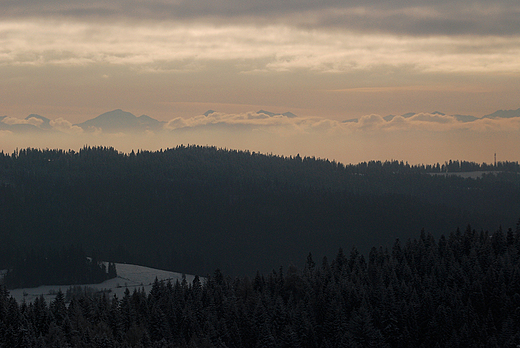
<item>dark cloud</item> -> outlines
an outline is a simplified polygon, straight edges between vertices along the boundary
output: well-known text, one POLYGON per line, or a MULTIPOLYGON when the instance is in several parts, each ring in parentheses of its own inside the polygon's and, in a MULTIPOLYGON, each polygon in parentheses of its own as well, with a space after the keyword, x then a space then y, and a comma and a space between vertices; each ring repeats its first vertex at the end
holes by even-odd
POLYGON ((379 32, 408 35, 515 35, 520 33, 520 6, 517 0, 500 0, 492 2, 481 0, 432 1, 428 0, 413 1, 405 0, 382 1, 370 0, 365 1, 351 0, 346 1, 328 0, 323 1, 297 0, 280 1, 276 0, 249 1, 237 0, 178 0, 152 0, 148 1, 132 0, 95 1, 78 0, 72 2, 68 0, 7 0, 0 3, 0 16, 4 18, 41 17, 60 17, 89 20, 111 20, 115 19, 132 21, 183 20, 195 20, 228 23, 232 22, 283 23, 306 27, 324 27, 365 32, 379 32))
POLYGON ((518 19, 520 15, 520 8, 499 7, 495 9, 486 10, 457 6, 456 2, 452 5, 435 7, 426 6, 416 7, 398 7, 394 9, 387 9, 383 7, 373 7, 355 10, 345 10, 329 11, 316 14, 316 25, 320 27, 341 28, 356 30, 364 32, 377 32, 408 35, 419 35, 423 36, 434 35, 491 35, 506 36, 520 34, 520 23, 518 19))

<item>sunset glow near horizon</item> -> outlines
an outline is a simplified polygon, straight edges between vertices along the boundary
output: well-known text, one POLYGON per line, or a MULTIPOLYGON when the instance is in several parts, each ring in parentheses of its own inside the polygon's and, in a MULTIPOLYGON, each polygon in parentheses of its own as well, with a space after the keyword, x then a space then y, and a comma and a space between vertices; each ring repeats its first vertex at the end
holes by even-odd
POLYGON ((26 147, 77 149, 85 144, 114 146, 122 151, 171 147, 181 143, 209 145, 286 155, 302 154, 351 163, 376 159, 429 163, 454 159, 491 162, 496 151, 499 160, 520 161, 520 118, 484 119, 480 118, 497 110, 517 110, 520 106, 520 4, 509 0, 433 1, 321 1, 221 1, 117 0, 111 1, 19 0, 0 3, 0 115, 4 124, 38 124, 37 120, 25 120, 29 114, 38 114, 52 120, 52 127, 60 133, 38 137, 17 134, 8 128, 0 128, 0 149, 6 151, 26 147), (75 125, 118 107, 139 116, 144 114, 166 123, 164 131, 137 136, 123 133, 104 134, 102 130, 87 134, 75 125), (257 116, 260 109, 278 113, 293 112, 297 118, 257 116), (460 122, 453 115, 473 115, 480 120, 460 122), (383 119, 386 115, 402 115, 414 111, 415 117, 383 119), (217 110, 215 114, 202 116, 207 109, 217 110))

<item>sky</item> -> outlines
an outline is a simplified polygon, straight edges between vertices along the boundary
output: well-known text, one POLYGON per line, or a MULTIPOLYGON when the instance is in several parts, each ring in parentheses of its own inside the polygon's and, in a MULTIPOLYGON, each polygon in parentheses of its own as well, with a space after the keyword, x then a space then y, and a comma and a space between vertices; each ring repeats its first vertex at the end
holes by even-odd
POLYGON ((470 124, 432 113, 438 111, 448 115, 472 115, 479 118, 498 110, 520 109, 520 3, 516 0, 418 0, 311 1, 177 0, 3 0, 0 4, 0 116, 8 116, 2 122, 23 123, 29 114, 38 114, 53 120, 53 125, 69 136, 38 138, 18 135, 9 130, 0 131, 0 148, 5 151, 23 147, 79 147, 85 144, 113 145, 119 149, 171 147, 182 141, 287 155, 298 154, 328 158, 349 163, 375 159, 393 159, 424 163, 457 159, 491 162, 496 151, 498 159, 519 161, 520 125, 513 119, 475 121, 470 124), (168 134, 147 134, 141 138, 124 134, 87 135, 72 126, 114 109, 120 109, 166 122, 168 134), (297 119, 271 118, 260 120, 255 115, 259 109, 280 113, 289 111, 297 115, 297 119), (389 122, 381 118, 389 115, 402 115, 409 112, 423 115, 389 122), (200 116, 209 109, 217 111, 219 120, 201 121, 200 116), (180 124, 191 132, 171 132, 180 124), (342 123, 350 119, 358 119, 357 123, 342 123))

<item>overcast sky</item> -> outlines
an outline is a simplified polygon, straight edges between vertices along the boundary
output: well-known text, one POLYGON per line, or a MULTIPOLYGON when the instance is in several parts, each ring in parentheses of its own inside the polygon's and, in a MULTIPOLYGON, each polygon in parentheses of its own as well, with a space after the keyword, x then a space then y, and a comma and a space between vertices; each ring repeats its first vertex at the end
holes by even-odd
MULTIPOLYGON (((2 0, 0 6, 0 115, 21 119, 32 113, 77 124, 119 107, 138 115, 145 114, 160 120, 189 119, 211 109, 227 114, 240 114, 262 109, 278 112, 290 111, 302 117, 323 119, 336 122, 366 116, 440 111, 450 115, 467 114, 480 117, 500 109, 519 109, 520 102, 520 2, 516 0, 481 1, 475 0, 424 0, 348 1, 274 0, 251 1, 237 0, 145 0, 74 0, 2 0)), ((374 143, 358 134, 361 142, 374 143)), ((5 136, 0 145, 7 147, 5 136)))

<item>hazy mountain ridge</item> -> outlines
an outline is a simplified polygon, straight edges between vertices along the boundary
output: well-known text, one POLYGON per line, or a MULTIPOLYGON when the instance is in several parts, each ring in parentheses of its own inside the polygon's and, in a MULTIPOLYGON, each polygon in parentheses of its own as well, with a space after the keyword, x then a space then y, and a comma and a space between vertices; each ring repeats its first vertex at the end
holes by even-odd
MULTIPOLYGON (((469 115, 464 115, 458 114, 448 115, 442 112, 436 111, 429 113, 430 115, 434 115, 453 118, 457 121, 462 122, 472 122, 481 119, 490 119, 509 118, 513 118, 520 117, 520 108, 516 110, 499 110, 491 114, 485 115, 480 118, 475 116, 469 115)), ((399 116, 407 119, 420 114, 415 112, 410 112, 400 115, 395 115, 391 114, 383 117, 384 120, 388 122, 392 121, 395 117, 399 116)), ((352 122, 357 122, 360 120, 357 118, 342 121, 345 123, 352 122)))
POLYGON ((38 128, 45 129, 51 129, 53 128, 50 123, 51 120, 43 116, 36 114, 31 114, 24 119, 28 121, 32 118, 39 120, 43 121, 42 122, 38 127, 38 128))
POLYGON ((0 130, 5 131, 16 133, 31 133, 35 132, 39 133, 43 133, 54 130, 50 123, 52 121, 45 117, 35 114, 31 114, 22 120, 12 118, 8 116, 0 116, 0 130))
POLYGON ((499 110, 491 114, 483 116, 483 118, 511 118, 520 117, 520 108, 516 110, 499 110))
MULTIPOLYGON (((5 131, 13 133, 32 133, 65 132, 74 133, 83 132, 88 133, 101 132, 110 134, 123 133, 167 132, 182 129, 193 129, 203 127, 210 129, 246 129, 250 126, 257 127, 259 118, 267 120, 264 125, 279 125, 275 123, 282 119, 289 120, 296 125, 310 118, 300 117, 291 112, 277 113, 262 109, 256 112, 233 115, 219 112, 210 109, 203 113, 203 120, 198 115, 187 119, 178 117, 168 121, 161 121, 146 115, 137 116, 121 109, 116 109, 105 113, 81 123, 73 124, 61 118, 53 120, 37 114, 31 114, 24 119, 18 119, 7 116, 0 117, 0 131, 5 131)), ((476 121, 490 119, 488 120, 512 119, 520 117, 520 108, 516 110, 500 110, 482 117, 458 114, 450 115, 437 111, 429 113, 422 113, 410 112, 399 115, 392 114, 382 117, 375 115, 367 115, 360 118, 349 119, 341 122, 343 124, 356 124, 363 120, 373 116, 386 122, 393 122, 398 117, 413 122, 433 122, 454 124, 459 123, 465 123, 470 124, 476 121)), ((317 125, 319 121, 314 120, 317 125)))
POLYGON ((112 111, 101 114, 95 118, 75 125, 86 131, 93 131, 100 129, 106 132, 133 131, 145 131, 149 130, 154 131, 161 130, 163 126, 166 122, 157 120, 145 115, 137 117, 130 112, 126 112, 120 109, 117 109, 112 111))
POLYGON ((294 118, 298 117, 298 116, 291 112, 279 113, 275 113, 268 111, 262 109, 262 110, 257 111, 257 114, 265 114, 271 117, 278 116, 284 116, 290 118, 294 118))
POLYGON ((26 133, 47 133, 48 129, 43 129, 31 124, 7 124, 3 122, 0 122, 0 130, 15 133, 25 134, 26 133))

